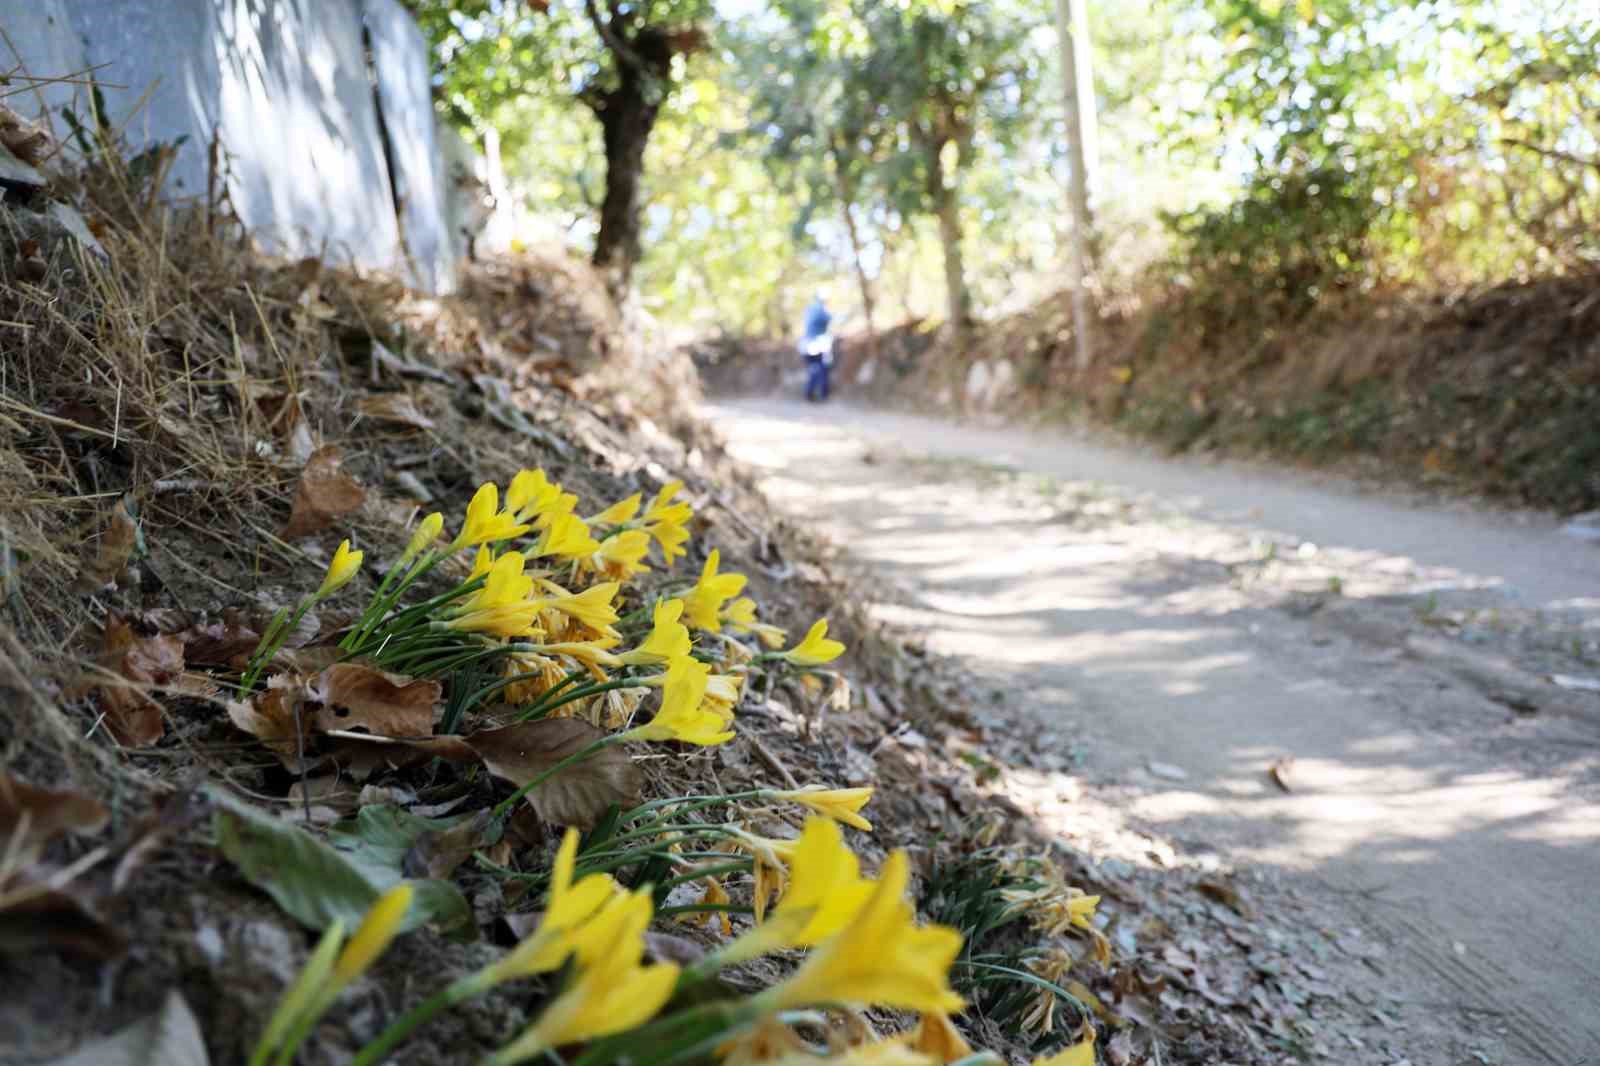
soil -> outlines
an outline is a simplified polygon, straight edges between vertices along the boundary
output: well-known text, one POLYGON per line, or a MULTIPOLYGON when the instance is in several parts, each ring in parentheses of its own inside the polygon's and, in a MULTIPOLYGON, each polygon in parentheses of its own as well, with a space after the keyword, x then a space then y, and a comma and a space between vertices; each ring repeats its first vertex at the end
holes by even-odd
POLYGON ((1083 851, 1148 869, 1234 872, 1261 924, 1337 948, 1320 957, 1348 1015, 1324 1030, 1318 1050, 1348 1063, 1578 1063, 1600 1055, 1600 926, 1591 900, 1600 862, 1600 693, 1582 686, 1600 679, 1600 546, 1563 533, 1555 517, 1378 493, 1341 481, 1243 465, 1172 459, 1063 434, 980 427, 873 410, 749 399, 722 403, 709 413, 777 505, 818 524, 840 547, 840 563, 873 575, 868 612, 923 636, 930 651, 957 657, 992 694, 991 723, 1014 740, 1004 754, 1013 794, 1049 830, 1083 851))

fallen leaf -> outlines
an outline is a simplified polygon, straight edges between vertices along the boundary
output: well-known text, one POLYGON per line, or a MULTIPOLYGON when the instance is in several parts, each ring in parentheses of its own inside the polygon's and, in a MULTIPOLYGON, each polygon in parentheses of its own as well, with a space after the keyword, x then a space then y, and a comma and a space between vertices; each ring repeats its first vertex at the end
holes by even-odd
POLYGON ((298 773, 320 763, 323 759, 312 757, 311 718, 306 709, 309 679, 291 674, 277 674, 268 679, 268 688, 244 701, 231 701, 225 706, 230 719, 237 728, 256 737, 280 758, 286 768, 298 773))
POLYGON ((103 829, 109 819, 109 812, 100 802, 78 791, 41 788, 0 773, 0 849, 16 849, 17 861, 24 863, 33 861, 44 847, 62 833, 91 834, 103 829))
POLYGON ((1276 760, 1269 769, 1269 775, 1274 783, 1284 792, 1292 792, 1293 789, 1289 781, 1289 775, 1294 763, 1294 759, 1291 755, 1276 760))
POLYGON ((1200 893, 1230 908, 1241 916, 1247 918, 1251 916, 1250 909, 1240 892, 1233 886, 1218 878, 1207 878, 1196 882, 1195 887, 1200 893))
POLYGON ((261 641, 259 632, 237 619, 225 619, 188 628, 176 635, 184 642, 187 663, 193 665, 242 670, 261 641))
POLYGON ((438 681, 410 679, 401 675, 388 674, 358 663, 338 663, 326 668, 307 692, 309 697, 324 704, 317 714, 316 723, 321 730, 365 730, 378 736, 412 738, 432 736, 436 710, 442 698, 442 686, 438 681))
POLYGON ((170 989, 160 1010, 102 1039, 84 1045, 75 1052, 54 1062, 50 1066, 208 1066, 209 1060, 198 1022, 180 993, 170 989))
MULTIPOLYGON (((627 808, 638 802, 643 777, 625 752, 615 746, 602 749, 535 788, 524 797, 546 823, 590 828, 613 803, 627 808)), ((579 718, 537 720, 475 733, 462 738, 482 759, 492 774, 521 787, 606 734, 579 718)))
MULTIPOLYGON (((216 788, 210 791, 216 806, 215 828, 220 849, 250 882, 271 896, 287 914, 314 930, 321 930, 337 918, 349 929, 356 929, 375 899, 402 878, 398 863, 410 841, 405 842, 391 864, 369 852, 349 856, 293 824, 270 817, 216 788)), ((472 931, 470 905, 455 886, 439 881, 417 881, 412 906, 400 928, 408 931, 433 920, 450 929, 472 931)))
POLYGON ((170 685, 179 679, 184 669, 184 645, 178 638, 166 635, 139 638, 121 616, 110 615, 105 626, 105 646, 100 665, 107 671, 124 678, 128 685, 103 680, 97 688, 107 727, 119 743, 131 747, 149 746, 164 735, 163 710, 144 688, 170 685))
POLYGON ((371 394, 363 398, 358 406, 362 414, 378 420, 398 423, 425 430, 435 428, 435 423, 418 409, 412 397, 406 393, 371 394))
POLYGON ((326 446, 312 454, 302 470, 298 484, 290 518, 280 534, 284 539, 291 540, 320 531, 338 519, 358 509, 365 501, 365 489, 356 481, 340 471, 341 457, 338 447, 326 446))
POLYGON ((401 869, 409 876, 422 876, 438 879, 445 879, 477 850, 496 842, 490 838, 491 810, 485 809, 447 828, 430 829, 418 835, 402 860, 401 869))
POLYGON ((91 543, 91 548, 80 568, 75 585, 82 591, 93 592, 115 584, 126 568, 136 549, 142 545, 134 497, 129 493, 112 504, 103 530, 91 543))

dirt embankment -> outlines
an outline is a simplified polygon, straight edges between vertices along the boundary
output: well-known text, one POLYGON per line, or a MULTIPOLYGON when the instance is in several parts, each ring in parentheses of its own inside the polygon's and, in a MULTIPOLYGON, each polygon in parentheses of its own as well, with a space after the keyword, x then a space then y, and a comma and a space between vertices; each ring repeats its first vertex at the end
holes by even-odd
MULTIPOLYGON (((1089 420, 1159 442, 1172 450, 1262 455, 1313 465, 1340 465, 1367 474, 1569 512, 1600 508, 1600 279, 1573 277, 1504 285, 1457 297, 1362 296, 1325 304, 1294 323, 1261 323, 1235 312, 1224 316, 1174 297, 1132 311, 1102 310, 1098 323, 1099 354, 1086 372, 1075 366, 1070 300, 1062 296, 979 327, 970 345, 958 348, 949 331, 910 322, 881 334, 874 347, 858 336, 841 344, 839 392, 929 411, 1023 414, 1046 420, 1089 420)), ((783 346, 758 344, 736 359, 725 346, 693 352, 711 389, 743 394, 773 391, 793 360, 783 346)))

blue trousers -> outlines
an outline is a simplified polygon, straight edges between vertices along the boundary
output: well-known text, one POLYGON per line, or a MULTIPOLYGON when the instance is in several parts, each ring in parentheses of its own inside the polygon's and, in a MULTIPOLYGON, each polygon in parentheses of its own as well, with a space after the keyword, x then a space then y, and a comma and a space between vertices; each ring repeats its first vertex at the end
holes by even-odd
POLYGON ((830 388, 829 377, 831 369, 821 356, 806 356, 807 373, 806 396, 808 401, 819 402, 828 399, 830 388))

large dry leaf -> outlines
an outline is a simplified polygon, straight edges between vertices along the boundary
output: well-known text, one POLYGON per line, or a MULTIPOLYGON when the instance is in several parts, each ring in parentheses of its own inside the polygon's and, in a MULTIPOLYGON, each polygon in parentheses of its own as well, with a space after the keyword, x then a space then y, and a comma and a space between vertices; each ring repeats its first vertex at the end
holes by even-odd
POLYGON ((139 527, 135 517, 135 501, 130 493, 113 503, 101 533, 89 543, 77 579, 78 588, 83 591, 93 592, 114 584, 121 576, 140 541, 139 527))
MULTIPOLYGON (((638 803, 643 777, 624 751, 614 746, 604 748, 582 761, 567 768, 527 794, 526 799, 543 821, 589 829, 612 804, 628 807, 638 803)), ((539 720, 471 734, 463 738, 482 759, 491 773, 520 787, 606 735, 601 730, 578 718, 539 720)))
POLYGON ((5 774, 0 774, 0 849, 15 848, 22 861, 31 862, 48 843, 62 833, 88 834, 97 832, 105 826, 109 818, 108 810, 95 799, 77 791, 48 789, 31 785, 5 774))
POLYGON ((325 446, 314 453, 304 466, 298 484, 290 518, 280 535, 287 540, 302 537, 322 530, 338 519, 358 509, 365 500, 365 490, 359 483, 340 471, 341 455, 335 446, 325 446))
POLYGON ((359 402, 360 413, 377 420, 398 423, 420 429, 434 429, 435 423, 418 409, 412 397, 406 393, 369 394, 359 402))
POLYGON ((184 671, 184 644, 179 638, 166 635, 139 637, 122 617, 112 615, 107 619, 102 667, 123 678, 128 684, 105 681, 100 684, 98 692, 107 727, 119 743, 132 747, 147 746, 159 740, 164 733, 162 707, 146 693, 145 687, 169 686, 179 681, 184 671))
POLYGON ((187 662, 191 665, 243 670, 260 642, 260 634, 255 628, 238 618, 225 616, 222 620, 190 627, 176 634, 185 644, 187 662))
POLYGON ((491 833, 492 811, 483 809, 455 825, 440 829, 430 829, 417 836, 402 861, 401 870, 408 876, 446 879, 474 852, 497 842, 499 832, 491 833))
POLYGON ((358 663, 337 663, 325 669, 311 688, 309 697, 324 704, 317 714, 316 723, 320 730, 365 730, 380 737, 423 738, 432 736, 436 710, 442 698, 442 686, 438 681, 415 680, 399 675, 388 674, 358 663))
POLYGON ((208 1066, 209 1059, 199 1025, 179 991, 169 990, 160 1011, 144 1018, 107 1037, 85 1045, 72 1054, 55 1062, 50 1066, 208 1066))
POLYGON ((307 678, 280 673, 269 679, 267 689, 244 701, 232 701, 227 704, 227 713, 236 727, 256 737, 292 771, 300 772, 323 761, 311 754, 312 715, 307 710, 307 678))

